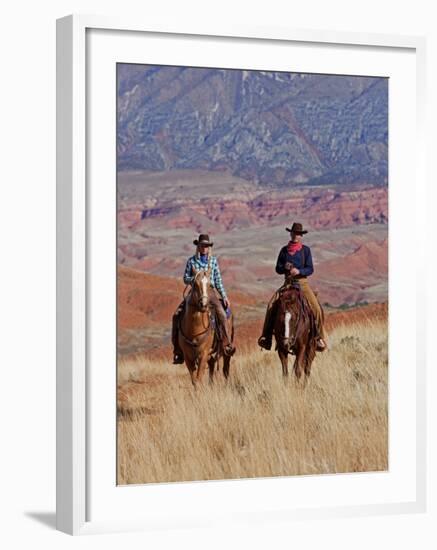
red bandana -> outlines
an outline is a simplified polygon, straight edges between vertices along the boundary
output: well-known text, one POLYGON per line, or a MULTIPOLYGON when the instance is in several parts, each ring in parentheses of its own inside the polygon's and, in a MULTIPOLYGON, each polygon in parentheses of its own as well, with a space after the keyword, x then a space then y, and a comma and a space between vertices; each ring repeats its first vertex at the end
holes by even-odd
POLYGON ((302 242, 294 242, 290 241, 287 246, 287 250, 290 255, 292 255, 296 252, 302 249, 302 242))

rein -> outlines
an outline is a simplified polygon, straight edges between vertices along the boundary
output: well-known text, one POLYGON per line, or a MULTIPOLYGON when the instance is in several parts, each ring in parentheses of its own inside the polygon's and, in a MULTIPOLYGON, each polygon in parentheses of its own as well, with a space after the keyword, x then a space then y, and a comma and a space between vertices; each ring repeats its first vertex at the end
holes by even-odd
POLYGON ((195 337, 191 340, 185 335, 182 329, 181 318, 179 318, 178 327, 181 335, 187 344, 193 347, 197 347, 201 345, 208 335, 211 327, 210 316, 208 311, 208 324, 204 331, 194 336, 195 337))
POLYGON ((184 335, 182 328, 181 323, 179 320, 179 325, 178 327, 181 335, 187 344, 188 344, 193 347, 197 347, 201 345, 208 335, 209 330, 211 326, 211 324, 209 321, 207 328, 202 332, 197 335, 191 340, 187 337, 184 335))

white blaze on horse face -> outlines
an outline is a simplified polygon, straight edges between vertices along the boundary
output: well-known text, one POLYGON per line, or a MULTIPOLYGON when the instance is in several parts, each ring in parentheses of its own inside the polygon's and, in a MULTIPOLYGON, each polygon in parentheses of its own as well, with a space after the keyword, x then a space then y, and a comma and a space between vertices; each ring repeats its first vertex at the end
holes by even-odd
POLYGON ((202 305, 205 306, 207 305, 208 297, 207 290, 208 278, 205 274, 202 278, 201 285, 202 283, 202 305))
POLYGON ((289 338, 290 328, 290 322, 292 315, 290 314, 292 313, 287 311, 285 314, 285 321, 284 319, 285 327, 285 338, 289 338))

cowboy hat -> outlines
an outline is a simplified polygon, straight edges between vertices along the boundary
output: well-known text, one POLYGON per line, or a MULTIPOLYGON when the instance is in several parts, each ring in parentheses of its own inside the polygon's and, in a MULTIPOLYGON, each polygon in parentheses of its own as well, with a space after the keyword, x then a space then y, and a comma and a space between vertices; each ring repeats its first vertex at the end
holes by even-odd
POLYGON ((200 245, 205 244, 203 245, 213 246, 213 241, 212 243, 209 239, 209 235, 207 234, 200 234, 198 239, 195 239, 193 242, 196 246, 200 244, 200 245))
POLYGON ((291 233, 294 233, 302 235, 308 233, 308 231, 307 230, 303 230, 303 227, 301 223, 293 223, 292 227, 290 228, 286 228, 286 232, 287 231, 291 233))

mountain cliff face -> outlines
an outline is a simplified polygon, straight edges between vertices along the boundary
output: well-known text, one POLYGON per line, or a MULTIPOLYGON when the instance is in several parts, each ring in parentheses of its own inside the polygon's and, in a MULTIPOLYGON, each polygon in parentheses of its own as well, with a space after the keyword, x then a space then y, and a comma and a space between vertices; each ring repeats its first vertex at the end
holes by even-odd
POLYGON ((122 172, 118 178, 117 255, 119 264, 151 275, 174 278, 181 281, 187 258, 196 251, 192 241, 201 233, 208 233, 214 242, 213 253, 219 257, 224 282, 228 291, 254 297, 263 304, 258 313, 262 316, 271 294, 281 283, 282 277, 275 273, 275 264, 279 250, 289 240, 289 234, 284 229, 299 220, 309 232, 304 239, 312 251, 315 270, 310 282, 320 291, 321 300, 335 306, 366 301, 387 301, 388 257, 388 188, 371 185, 329 186, 301 186, 287 189, 270 189, 221 172, 174 171, 162 173, 122 172))
POLYGON ((119 170, 165 171, 179 169, 200 169, 225 171, 254 182, 271 185, 356 183, 387 184, 388 148, 388 80, 380 78, 256 71, 118 64, 118 117, 117 140, 119 170))
POLYGON ((233 230, 240 227, 255 227, 288 222, 291 213, 299 212, 299 220, 315 229, 331 229, 356 225, 377 223, 386 224, 388 220, 388 198, 387 189, 376 187, 361 188, 355 191, 345 190, 341 191, 326 185, 326 188, 300 188, 293 193, 285 192, 281 194, 277 191, 262 193, 252 199, 237 199, 225 194, 219 199, 206 197, 199 201, 193 201, 188 195, 174 200, 167 200, 148 206, 138 201, 119 207, 118 216, 120 227, 134 228, 136 224, 144 221, 148 227, 158 227, 164 224, 166 228, 180 229, 191 227, 200 232, 206 228, 210 230, 233 230))

